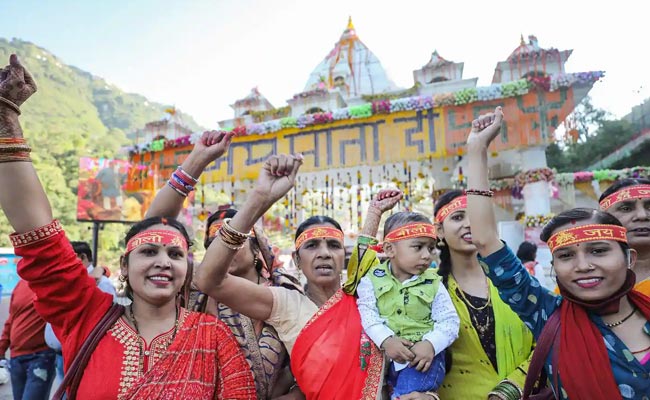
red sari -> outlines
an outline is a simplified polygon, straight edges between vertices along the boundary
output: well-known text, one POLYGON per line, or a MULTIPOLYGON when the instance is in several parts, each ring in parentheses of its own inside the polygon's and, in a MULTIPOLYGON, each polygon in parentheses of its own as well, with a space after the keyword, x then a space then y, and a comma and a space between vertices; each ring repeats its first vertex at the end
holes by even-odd
MULTIPOLYGON (((101 339, 91 356, 80 383, 77 395, 79 399, 201 399, 256 399, 255 387, 250 370, 236 341, 227 327, 213 317, 181 309, 179 313, 178 330, 166 332, 147 343, 122 319, 118 320, 101 339)), ((22 258, 18 265, 18 273, 29 285, 36 295, 34 307, 53 328, 62 345, 65 368, 68 369, 89 334, 112 305, 112 296, 102 292, 77 258, 59 224, 55 222, 28 234, 12 235, 16 254, 22 258)))
POLYGON ((298 385, 308 400, 328 400, 377 399, 381 393, 383 355, 372 343, 363 331, 355 297, 344 293, 341 289, 324 304, 301 331, 291 352, 291 368, 298 385))

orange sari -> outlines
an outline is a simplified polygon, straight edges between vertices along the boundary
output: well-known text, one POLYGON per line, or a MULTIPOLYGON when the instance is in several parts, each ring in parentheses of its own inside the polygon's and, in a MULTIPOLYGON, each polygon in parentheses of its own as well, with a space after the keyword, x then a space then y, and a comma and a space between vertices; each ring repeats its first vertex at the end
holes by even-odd
POLYGON ((291 368, 298 385, 308 400, 326 400, 379 399, 382 389, 383 355, 364 333, 356 303, 355 297, 340 290, 324 304, 301 331, 294 346, 291 356, 291 368))

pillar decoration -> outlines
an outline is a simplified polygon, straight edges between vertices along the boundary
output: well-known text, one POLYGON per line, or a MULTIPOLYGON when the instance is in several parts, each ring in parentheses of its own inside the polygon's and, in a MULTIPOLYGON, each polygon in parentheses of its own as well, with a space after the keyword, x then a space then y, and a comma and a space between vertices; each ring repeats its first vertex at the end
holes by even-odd
POLYGON ((547 167, 545 149, 542 147, 530 148, 522 152, 523 171, 515 176, 515 186, 522 188, 521 192, 524 199, 524 232, 525 240, 536 244, 542 249, 548 250, 546 246, 539 238, 543 225, 552 218, 551 209, 551 188, 550 184, 554 178, 554 171, 547 167))

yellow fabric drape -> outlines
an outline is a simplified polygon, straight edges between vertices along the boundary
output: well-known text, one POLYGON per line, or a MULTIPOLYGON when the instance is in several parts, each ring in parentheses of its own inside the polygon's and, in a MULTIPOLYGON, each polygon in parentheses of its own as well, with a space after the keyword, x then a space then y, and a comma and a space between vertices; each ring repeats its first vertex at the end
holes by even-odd
POLYGON ((450 275, 448 283, 448 291, 461 320, 459 338, 451 345, 452 357, 452 369, 446 376, 441 387, 438 392, 442 399, 485 400, 489 392, 503 379, 510 379, 522 388, 526 377, 517 367, 527 371, 533 345, 533 337, 528 329, 514 312, 500 298, 497 290, 490 281, 489 287, 496 324, 495 329, 498 369, 498 373, 493 367, 479 340, 478 334, 472 324, 469 312, 466 305, 457 295, 458 284, 450 275))

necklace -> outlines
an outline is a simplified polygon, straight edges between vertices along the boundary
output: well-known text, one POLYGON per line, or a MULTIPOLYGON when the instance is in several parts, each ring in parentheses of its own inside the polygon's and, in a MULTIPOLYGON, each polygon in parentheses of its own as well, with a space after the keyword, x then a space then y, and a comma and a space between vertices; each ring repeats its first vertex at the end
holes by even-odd
POLYGON ((479 336, 484 336, 490 327, 491 320, 490 319, 490 314, 488 313, 486 317, 486 321, 485 324, 480 324, 478 320, 478 318, 474 313, 470 312, 469 313, 470 315, 478 332, 479 332, 479 336))
POLYGON ((616 322, 610 323, 605 323, 606 326, 610 328, 618 326, 624 323, 625 322, 635 314, 637 310, 638 309, 634 306, 630 314, 626 316, 622 319, 616 322))
POLYGON ((489 284, 487 284, 487 279, 486 282, 488 288, 487 293, 487 299, 485 305, 479 307, 475 307, 471 302, 469 302, 464 293, 454 276, 454 280, 456 280, 456 283, 458 288, 458 292, 467 306, 477 311, 480 311, 486 308, 491 305, 491 296, 489 288, 489 284))
POLYGON ((640 350, 630 352, 633 354, 638 354, 646 352, 650 350, 650 346, 649 346, 645 348, 640 350))

